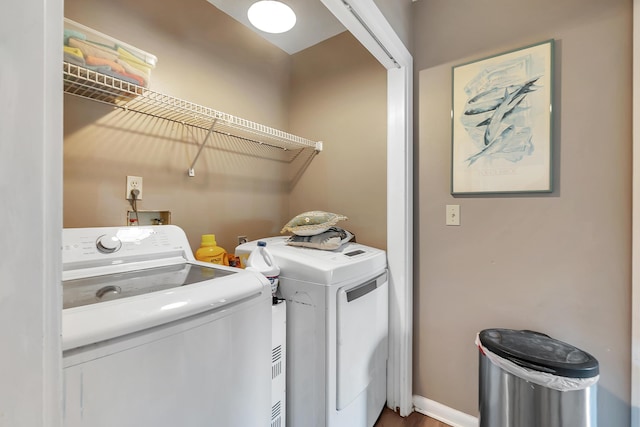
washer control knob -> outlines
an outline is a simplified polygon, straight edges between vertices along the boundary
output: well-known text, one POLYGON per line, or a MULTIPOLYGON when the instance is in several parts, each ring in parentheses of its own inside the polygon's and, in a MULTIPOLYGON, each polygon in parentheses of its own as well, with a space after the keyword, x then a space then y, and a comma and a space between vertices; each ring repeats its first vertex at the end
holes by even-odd
POLYGON ((122 244, 121 240, 117 236, 113 234, 106 234, 99 237, 96 242, 96 246, 98 251, 106 254, 116 252, 121 248, 122 244))

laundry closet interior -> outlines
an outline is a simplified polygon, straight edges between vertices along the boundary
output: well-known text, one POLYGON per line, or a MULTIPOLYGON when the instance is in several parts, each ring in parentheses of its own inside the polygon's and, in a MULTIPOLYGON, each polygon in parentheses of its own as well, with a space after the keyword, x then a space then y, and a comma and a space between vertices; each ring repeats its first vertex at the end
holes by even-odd
POLYGON ((215 233, 219 245, 232 252, 240 235, 254 239, 277 235, 288 219, 301 212, 317 209, 344 214, 350 219, 342 225, 356 236, 358 242, 386 249, 386 69, 347 31, 290 55, 253 32, 205 0, 165 3, 160 8, 156 2, 92 1, 66 0, 65 17, 157 56, 157 64, 150 75, 149 90, 212 109, 309 140, 321 142, 322 149, 285 150, 217 132, 208 137, 206 126, 192 126, 181 119, 169 120, 161 114, 144 114, 68 94, 64 95, 64 133, 63 222, 64 228, 126 226, 131 205, 125 196, 126 176, 141 176, 144 181, 144 197, 136 202, 139 210, 170 212, 170 222, 184 229, 192 249, 196 251, 202 234, 215 233), (193 166, 192 176, 187 172, 193 166))

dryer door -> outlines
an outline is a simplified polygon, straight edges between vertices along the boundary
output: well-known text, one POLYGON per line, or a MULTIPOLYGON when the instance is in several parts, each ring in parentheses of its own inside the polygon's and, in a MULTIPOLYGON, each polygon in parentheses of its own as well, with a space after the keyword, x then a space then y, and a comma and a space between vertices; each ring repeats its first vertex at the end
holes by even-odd
POLYGON ((337 411, 345 408, 372 383, 376 375, 385 375, 388 350, 388 283, 386 269, 383 274, 373 279, 357 285, 341 289, 337 293, 337 380, 336 401, 337 411))

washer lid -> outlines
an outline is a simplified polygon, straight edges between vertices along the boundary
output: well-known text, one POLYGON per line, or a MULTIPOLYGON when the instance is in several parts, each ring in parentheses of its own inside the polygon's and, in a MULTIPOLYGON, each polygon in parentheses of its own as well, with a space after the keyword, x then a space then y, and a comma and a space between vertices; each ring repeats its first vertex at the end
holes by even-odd
POLYGON ((484 347, 501 357, 505 358, 522 367, 564 377, 583 378, 591 378, 599 374, 599 363, 592 355, 573 346, 538 332, 526 330, 494 329, 482 330, 479 335, 480 341, 484 347))
POLYGON ((209 267, 187 263, 174 264, 152 268, 122 272, 93 277, 86 277, 63 281, 63 309, 83 306, 160 291, 212 280, 237 273, 213 266, 209 267))
MULTIPOLYGON (((222 318, 237 310, 243 310, 254 304, 271 304, 271 292, 268 280, 258 273, 224 267, 212 269, 206 263, 196 262, 184 266, 184 270, 171 271, 172 267, 167 270, 161 268, 148 276, 142 271, 124 274, 126 281, 137 282, 138 278, 145 282, 155 282, 159 288, 163 288, 165 283, 175 284, 175 287, 136 292, 134 286, 124 297, 98 303, 93 303, 62 309, 62 350, 65 351, 142 331, 200 314, 217 312, 222 318), (198 279, 187 286, 181 286, 174 281, 178 278, 180 283, 198 279), (225 269, 232 274, 218 274, 225 269)), ((99 286, 101 278, 87 278, 89 284, 99 286)), ((115 286, 118 282, 110 279, 106 284, 115 286)), ((70 285, 66 281, 63 286, 70 285)))

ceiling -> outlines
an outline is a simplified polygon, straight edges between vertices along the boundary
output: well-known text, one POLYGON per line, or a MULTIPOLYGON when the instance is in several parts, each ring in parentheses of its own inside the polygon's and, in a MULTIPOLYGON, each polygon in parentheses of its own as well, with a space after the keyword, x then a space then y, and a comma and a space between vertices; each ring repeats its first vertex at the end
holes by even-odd
POLYGON ((249 23, 247 16, 247 10, 256 0, 206 0, 211 4, 235 19, 287 53, 293 54, 305 49, 345 31, 344 27, 326 7, 318 0, 286 0, 282 1, 293 9, 297 17, 297 22, 293 29, 286 33, 280 34, 271 34, 258 30, 249 23))

